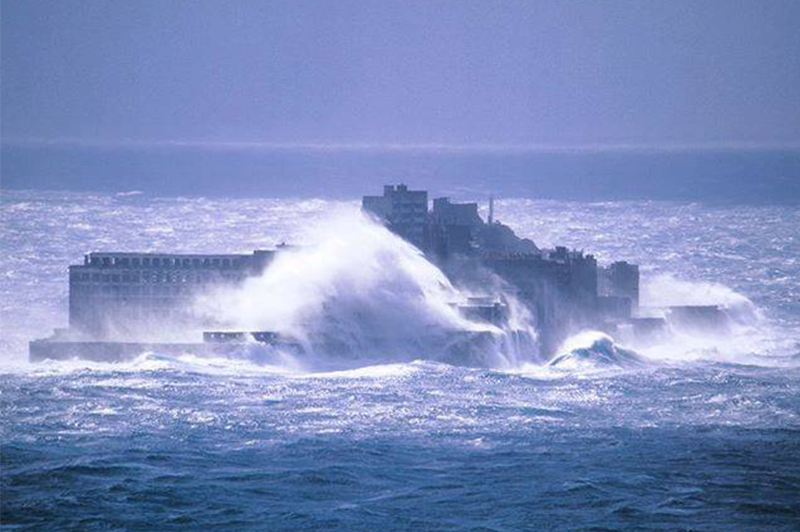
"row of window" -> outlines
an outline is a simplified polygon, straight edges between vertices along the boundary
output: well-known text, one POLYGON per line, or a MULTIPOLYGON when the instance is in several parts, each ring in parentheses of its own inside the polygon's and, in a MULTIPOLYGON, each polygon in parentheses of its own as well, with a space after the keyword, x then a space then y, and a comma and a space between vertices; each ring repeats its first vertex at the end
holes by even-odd
POLYGON ((102 267, 165 268, 237 268, 243 265, 242 258, 192 258, 158 257, 90 257, 88 263, 90 266, 102 267))
POLYGON ((160 325, 168 321, 185 321, 191 316, 184 311, 170 306, 153 307, 140 306, 127 308, 124 312, 115 312, 109 316, 108 309, 86 308, 76 314, 77 321, 74 326, 86 330, 101 330, 104 324, 114 325, 114 323, 125 326, 125 322, 139 325, 150 320, 159 320, 160 325))
POLYGON ((427 203, 419 203, 415 202, 413 203, 397 202, 392 203, 392 209, 396 211, 400 210, 404 210, 422 212, 427 212, 427 203))
POLYGON ((240 273, 218 273, 214 274, 204 273, 187 273, 183 272, 169 273, 162 273, 145 271, 121 274, 104 274, 73 271, 71 274, 71 280, 75 282, 130 283, 203 283, 223 280, 227 281, 244 280, 244 275, 240 273))
POLYGON ((154 295, 169 295, 190 294, 195 291, 191 286, 169 285, 136 285, 132 286, 128 285, 75 285, 71 290, 73 294, 90 295, 132 295, 137 296, 141 295, 145 296, 154 295))

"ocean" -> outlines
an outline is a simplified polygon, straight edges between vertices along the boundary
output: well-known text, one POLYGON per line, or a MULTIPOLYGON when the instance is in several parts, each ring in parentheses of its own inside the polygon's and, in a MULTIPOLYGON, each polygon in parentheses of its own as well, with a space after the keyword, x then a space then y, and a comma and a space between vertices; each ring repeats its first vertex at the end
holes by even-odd
MULTIPOLYGON (((443 531, 589 530, 800 531, 800 209, 790 205, 720 205, 672 201, 587 202, 502 198, 496 202, 497 218, 543 247, 565 245, 595 254, 599 261, 626 260, 641 264, 643 304, 713 304, 725 306, 734 324, 722 334, 675 331, 666 341, 638 349, 590 332, 572 338, 561 350, 567 363, 552 367, 532 354, 478 368, 444 364, 423 352, 413 360, 395 360, 377 351, 344 368, 317 352, 317 360, 275 363, 145 353, 128 363, 27 362, 27 342, 67 324, 67 265, 80 263, 88 251, 245 252, 308 239, 308 227, 330 228, 332 213, 354 213, 357 200, 158 197, 150 193, 13 191, 2 191, 2 253, 0 257, 0 530, 250 530, 443 531), (636 364, 615 355, 617 349, 635 352, 636 364)), ((326 283, 349 288, 360 282, 360 253, 322 251, 315 256, 324 275, 314 278, 314 298, 326 283)), ((412 265, 400 273, 426 287, 432 271, 412 265)), ((357 249, 370 245, 347 225, 341 237, 357 249)), ((247 304, 270 308, 269 293, 256 294, 247 304)), ((366 296, 396 271, 364 289, 366 296)))

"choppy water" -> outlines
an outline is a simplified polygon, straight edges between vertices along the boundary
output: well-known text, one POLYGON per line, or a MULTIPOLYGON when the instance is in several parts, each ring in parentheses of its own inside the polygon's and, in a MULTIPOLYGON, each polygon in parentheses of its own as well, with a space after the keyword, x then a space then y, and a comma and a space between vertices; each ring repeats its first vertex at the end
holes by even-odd
POLYGON ((597 204, 514 200, 499 203, 499 217, 541 245, 565 244, 595 252, 601 260, 624 258, 643 264, 646 297, 655 302, 721 303, 744 308, 736 333, 719 337, 678 335, 668 344, 638 352, 643 364, 594 364, 591 356, 552 368, 527 363, 511 369, 453 367, 423 359, 401 364, 374 358, 357 369, 322 373, 290 367, 264 367, 251 363, 146 354, 130 364, 26 363, 26 342, 66 323, 66 267, 93 249, 245 252, 300 237, 302 225, 323 218, 330 209, 356 205, 323 201, 160 199, 138 196, 15 192, 3 194, 0 361, 2 401, 1 523, 3 529, 56 530, 740 530, 799 530, 800 518, 800 211, 790 207, 727 207, 651 202, 597 204))

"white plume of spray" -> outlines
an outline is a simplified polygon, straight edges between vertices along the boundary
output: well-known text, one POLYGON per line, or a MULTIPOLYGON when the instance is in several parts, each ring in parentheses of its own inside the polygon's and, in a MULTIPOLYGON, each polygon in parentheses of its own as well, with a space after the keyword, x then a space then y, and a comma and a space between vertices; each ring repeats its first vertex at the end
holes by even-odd
MULTIPOLYGON (((539 343, 539 334, 534 324, 535 319, 529 307, 524 304, 516 295, 516 290, 498 275, 488 269, 480 268, 482 282, 478 284, 483 295, 501 301, 505 306, 505 315, 502 330, 497 329, 498 334, 494 335, 494 345, 491 350, 496 354, 494 366, 498 366, 508 369, 514 369, 523 364, 536 362, 540 363, 544 362, 539 343)), ((468 291, 469 287, 462 290, 468 291)))
POLYGON ((197 303, 199 313, 215 320, 223 326, 236 330, 269 330, 296 339, 310 352, 316 344, 342 345, 379 358, 399 344, 418 347, 415 358, 427 358, 425 339, 445 336, 452 331, 502 333, 491 324, 465 319, 455 306, 467 301, 469 294, 454 287, 446 276, 416 248, 357 210, 339 210, 326 220, 308 229, 302 238, 302 247, 281 250, 261 276, 248 279, 239 287, 217 291, 200 298, 197 303))
POLYGON ((755 322, 762 319, 757 307, 745 296, 724 285, 718 283, 681 280, 670 274, 665 273, 643 278, 641 299, 643 305, 653 307, 663 307, 685 305, 716 305, 728 311, 732 318, 746 322, 755 322))
POLYGON ((773 353, 775 344, 773 331, 760 310, 749 298, 722 284, 711 282, 682 280, 670 274, 660 274, 642 278, 642 305, 653 308, 664 308, 672 306, 718 306, 724 319, 716 326, 706 327, 700 324, 673 322, 666 313, 670 334, 666 340, 658 344, 643 347, 642 352, 653 358, 680 361, 703 359, 732 362, 760 363, 764 360, 752 358, 754 353, 773 353))
MULTIPOLYGON (((770 353, 776 347, 775 336, 758 307, 745 296, 722 284, 680 279, 670 274, 659 274, 642 278, 641 303, 649 316, 666 318, 667 330, 662 334, 643 338, 623 333, 614 337, 602 332, 589 330, 579 332, 567 338, 547 366, 559 371, 592 371, 606 369, 637 368, 658 362, 679 363, 701 360, 711 360, 721 362, 771 364, 781 361, 767 360, 756 353, 770 353), (687 323, 670 319, 670 306, 717 306, 721 310, 718 323, 687 323)), ((526 366, 525 371, 541 373, 541 368, 526 366)))

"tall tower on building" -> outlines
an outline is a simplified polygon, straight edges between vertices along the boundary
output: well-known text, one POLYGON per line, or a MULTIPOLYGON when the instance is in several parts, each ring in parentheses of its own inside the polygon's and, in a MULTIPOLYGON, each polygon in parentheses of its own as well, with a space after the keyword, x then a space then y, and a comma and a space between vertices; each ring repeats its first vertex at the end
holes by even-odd
POLYGON ((488 225, 492 225, 494 221, 494 196, 490 195, 489 202, 489 206, 488 225))

